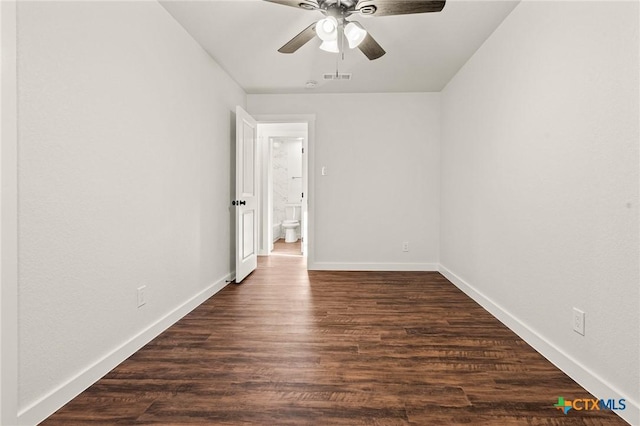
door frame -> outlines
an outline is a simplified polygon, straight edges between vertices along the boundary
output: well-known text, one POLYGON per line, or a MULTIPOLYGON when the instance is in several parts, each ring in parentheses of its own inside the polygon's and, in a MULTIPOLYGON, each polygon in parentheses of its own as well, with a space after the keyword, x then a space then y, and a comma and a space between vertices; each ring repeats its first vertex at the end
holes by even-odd
MULTIPOLYGON (((315 192, 314 165, 315 125, 316 114, 277 114, 273 115, 255 114, 254 117, 259 124, 276 124, 303 123, 307 124, 307 137, 303 144, 305 151, 303 158, 303 171, 306 166, 306 177, 304 185, 304 195, 306 199, 306 227, 307 235, 303 235, 303 242, 306 246, 303 250, 307 258, 307 270, 314 266, 315 252, 315 228, 314 224, 315 214, 315 207, 314 196, 315 192)), ((264 141, 259 139, 260 176, 262 180, 260 184, 261 214, 260 227, 264 224, 268 209, 266 201, 268 197, 267 191, 268 185, 265 169, 269 164, 265 162, 269 154, 269 140, 264 141)), ((261 230, 263 241, 260 248, 260 255, 269 255, 264 249, 264 245, 271 243, 264 240, 265 231, 261 230)))
MULTIPOLYGON (((273 154, 273 140, 278 138, 289 139, 302 139, 302 149, 308 150, 307 146, 308 136, 308 125, 305 123, 258 123, 258 130, 260 142, 262 146, 261 158, 262 166, 260 171, 261 177, 261 194, 263 194, 261 201, 261 234, 259 254, 267 257, 273 249, 273 230, 271 226, 273 217, 273 172, 272 168, 273 154), (272 127, 264 128, 274 124, 282 129, 274 130, 272 127), (304 132, 302 129, 300 125, 304 125, 304 132)), ((303 169, 302 192, 307 193, 306 152, 301 158, 303 169)), ((307 224, 301 216, 301 233, 303 237, 303 241, 306 241, 305 231, 307 224)), ((302 201, 302 205, 306 203, 306 196, 302 201)), ((305 248, 303 247, 304 255, 306 256, 305 248)))

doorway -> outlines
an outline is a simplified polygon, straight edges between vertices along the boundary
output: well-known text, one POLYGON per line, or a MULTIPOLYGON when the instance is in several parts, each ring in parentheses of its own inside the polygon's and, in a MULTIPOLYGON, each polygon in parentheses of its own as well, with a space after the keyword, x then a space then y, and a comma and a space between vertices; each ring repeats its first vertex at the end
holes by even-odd
POLYGON ((257 117, 258 123, 257 129, 260 158, 261 195, 260 206, 260 226, 259 255, 265 256, 276 255, 308 257, 310 248, 309 205, 309 142, 314 117, 305 116, 289 117, 257 117))
POLYGON ((267 167, 271 177, 267 195, 270 200, 270 221, 264 225, 272 229, 270 255, 303 255, 302 240, 303 242, 302 204, 304 200, 304 178, 302 174, 302 159, 304 151, 303 147, 304 137, 285 137, 279 136, 277 137, 269 137, 268 144, 271 153, 267 167))

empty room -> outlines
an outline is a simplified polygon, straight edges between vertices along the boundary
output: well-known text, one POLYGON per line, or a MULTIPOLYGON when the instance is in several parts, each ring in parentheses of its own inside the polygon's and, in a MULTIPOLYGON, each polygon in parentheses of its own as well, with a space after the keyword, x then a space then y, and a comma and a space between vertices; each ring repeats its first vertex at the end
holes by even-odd
POLYGON ((254 425, 640 425, 640 1, 588 0, 270 0, 0 1, 1 74, 0 227, 0 425, 162 424, 254 425))

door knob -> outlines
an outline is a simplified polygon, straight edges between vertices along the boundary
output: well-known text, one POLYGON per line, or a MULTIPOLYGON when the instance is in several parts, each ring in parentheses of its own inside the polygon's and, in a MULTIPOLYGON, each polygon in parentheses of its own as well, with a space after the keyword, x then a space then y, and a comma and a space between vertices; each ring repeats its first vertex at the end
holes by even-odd
POLYGON ((231 202, 233 206, 246 205, 246 201, 240 200, 242 201, 235 200, 231 202))
POLYGON ((246 201, 242 200, 237 203, 240 205, 246 205, 246 201))

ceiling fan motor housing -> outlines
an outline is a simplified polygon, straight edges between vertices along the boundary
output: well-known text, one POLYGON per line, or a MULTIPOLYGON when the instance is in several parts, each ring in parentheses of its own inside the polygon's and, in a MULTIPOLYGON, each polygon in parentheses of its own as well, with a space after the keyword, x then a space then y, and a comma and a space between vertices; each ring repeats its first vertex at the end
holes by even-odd
POLYGON ((327 0, 321 1, 323 0, 319 0, 318 2, 321 7, 329 7, 334 5, 346 9, 353 9, 358 1, 350 0, 327 0))

